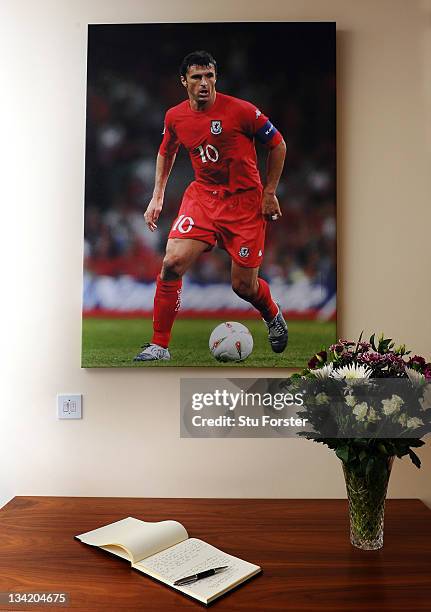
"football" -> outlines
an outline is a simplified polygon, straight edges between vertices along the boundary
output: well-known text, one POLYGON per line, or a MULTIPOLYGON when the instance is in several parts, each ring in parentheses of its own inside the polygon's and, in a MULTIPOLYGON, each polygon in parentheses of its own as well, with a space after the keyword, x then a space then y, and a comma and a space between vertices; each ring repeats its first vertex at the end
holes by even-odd
POLYGON ((236 322, 224 322, 216 327, 211 333, 209 341, 209 348, 212 355, 215 359, 221 362, 235 362, 245 360, 251 353, 253 349, 253 338, 247 327, 240 323, 236 322))

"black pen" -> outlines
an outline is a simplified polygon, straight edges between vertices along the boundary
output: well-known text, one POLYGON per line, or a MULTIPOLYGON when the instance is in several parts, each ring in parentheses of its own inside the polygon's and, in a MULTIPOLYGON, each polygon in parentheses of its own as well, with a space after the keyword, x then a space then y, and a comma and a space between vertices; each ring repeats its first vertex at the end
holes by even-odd
POLYGON ((182 586, 187 584, 191 584, 200 580, 216 574, 223 570, 228 568, 228 566, 223 566, 219 567, 210 569, 185 577, 174 582, 174 586, 182 586))

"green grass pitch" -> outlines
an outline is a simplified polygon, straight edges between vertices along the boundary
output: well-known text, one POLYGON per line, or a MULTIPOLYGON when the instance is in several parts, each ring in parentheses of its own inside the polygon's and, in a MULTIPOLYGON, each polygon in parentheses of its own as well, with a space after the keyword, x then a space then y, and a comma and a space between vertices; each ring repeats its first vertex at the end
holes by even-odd
POLYGON ((335 341, 336 335, 335 322, 305 321, 297 321, 289 322, 289 343, 285 352, 278 355, 272 352, 268 342, 266 328, 262 321, 254 320, 243 321, 253 335, 254 347, 252 354, 243 362, 235 363, 219 363, 211 355, 208 348, 208 340, 211 332, 223 319, 180 319, 175 322, 170 348, 171 361, 144 362, 132 362, 142 343, 150 341, 152 332, 152 322, 148 319, 105 319, 89 318, 83 320, 82 368, 105 367, 176 367, 180 366, 195 367, 199 366, 249 368, 290 367, 305 367, 311 356, 316 352, 335 341))

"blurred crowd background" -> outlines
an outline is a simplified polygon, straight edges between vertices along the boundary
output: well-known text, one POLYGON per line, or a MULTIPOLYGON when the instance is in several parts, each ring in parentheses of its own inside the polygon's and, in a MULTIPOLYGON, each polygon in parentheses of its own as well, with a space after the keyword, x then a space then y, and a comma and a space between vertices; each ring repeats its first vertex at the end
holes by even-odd
MULTIPOLYGON (((193 178, 188 154, 181 147, 168 184, 164 206, 156 233, 147 229, 143 215, 152 195, 154 184, 155 161, 162 135, 164 116, 167 109, 185 99, 185 89, 180 85, 178 68, 184 56, 197 48, 211 51, 218 63, 217 90, 250 101, 262 110, 283 134, 288 147, 285 169, 277 192, 284 217, 268 227, 265 252, 261 275, 271 283, 282 285, 288 294, 290 286, 318 288, 322 299, 310 304, 304 299, 303 310, 322 306, 334 299, 336 288, 336 252, 335 49, 335 25, 326 23, 266 23, 222 24, 199 24, 89 25, 85 205, 85 280, 84 309, 101 306, 94 297, 86 304, 85 297, 98 278, 120 279, 125 276, 137 283, 153 284, 160 269, 169 230, 177 213, 185 187, 193 178)), ((188 283, 197 285, 229 283, 230 261, 225 251, 216 249, 205 254, 188 273, 188 283)), ((261 173, 265 172, 266 149, 257 144, 261 173)))

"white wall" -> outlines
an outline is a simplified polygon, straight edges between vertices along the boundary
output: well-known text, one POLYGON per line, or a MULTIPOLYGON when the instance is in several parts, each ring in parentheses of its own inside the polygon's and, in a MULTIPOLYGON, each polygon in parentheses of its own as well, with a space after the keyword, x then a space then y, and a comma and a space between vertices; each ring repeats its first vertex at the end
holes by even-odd
MULTIPOLYGON (((86 34, 86 22, 118 22, 226 20, 336 20, 338 25, 339 291, 340 335, 356 337, 363 328, 368 332, 382 330, 430 357, 431 346, 429 262, 430 202, 430 126, 425 76, 430 74, 430 49, 429 5, 411 0, 279 0, 204 3, 200 1, 76 0, 3 0, 0 8, 1 116, 2 284, 2 387, 0 463, 0 504, 18 494, 154 496, 344 497, 343 479, 337 459, 326 447, 300 440, 219 440, 179 439, 179 376, 197 376, 192 370, 86 371, 80 369, 80 332, 86 34), (80 423, 55 420, 55 394, 62 391, 84 393, 84 418, 80 423)), ((396 463, 389 494, 398 497, 419 497, 431 504, 431 444, 420 452, 424 466, 418 471, 405 459, 396 463)), ((260 375, 259 371, 246 371, 245 376, 260 375)))

